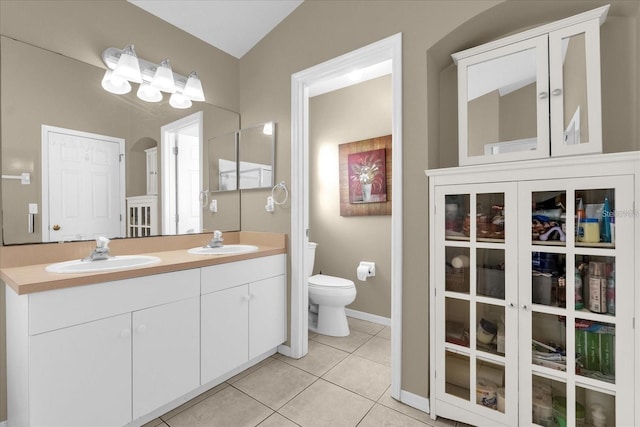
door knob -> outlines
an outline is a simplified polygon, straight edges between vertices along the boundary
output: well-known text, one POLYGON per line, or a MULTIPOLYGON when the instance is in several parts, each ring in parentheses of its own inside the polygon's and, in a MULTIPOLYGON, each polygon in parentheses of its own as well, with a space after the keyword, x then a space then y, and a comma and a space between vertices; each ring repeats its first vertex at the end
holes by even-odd
POLYGON ((57 224, 56 224, 52 226, 52 229, 55 231, 57 231, 61 229, 61 226, 57 224))
POLYGON ((542 92, 538 95, 539 99, 546 99, 548 96, 548 92, 542 92))
POLYGON ((558 88, 558 89, 553 90, 552 93, 553 96, 557 96, 562 94, 562 90, 558 88))

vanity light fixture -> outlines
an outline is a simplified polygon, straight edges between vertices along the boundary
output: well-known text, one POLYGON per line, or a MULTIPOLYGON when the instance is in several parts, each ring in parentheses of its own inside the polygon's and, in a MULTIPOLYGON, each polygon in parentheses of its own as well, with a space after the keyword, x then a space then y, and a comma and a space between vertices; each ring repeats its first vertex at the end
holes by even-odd
POLYGON ((162 92, 172 93, 169 102, 172 107, 184 109, 192 106, 192 101, 204 101, 205 99, 200 79, 195 71, 191 72, 188 77, 183 76, 172 71, 171 66, 168 59, 163 60, 159 65, 137 57, 133 45, 129 45, 123 50, 111 47, 103 52, 102 57, 107 69, 102 81, 102 87, 109 92, 116 94, 125 94, 131 91, 131 82, 141 84, 136 93, 138 97, 147 102, 158 102, 162 100, 162 92))

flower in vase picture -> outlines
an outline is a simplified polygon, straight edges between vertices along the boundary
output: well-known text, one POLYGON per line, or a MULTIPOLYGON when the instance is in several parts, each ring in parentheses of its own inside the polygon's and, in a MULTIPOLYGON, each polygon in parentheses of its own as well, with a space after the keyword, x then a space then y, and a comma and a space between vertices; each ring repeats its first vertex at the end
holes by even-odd
POLYGON ((385 148, 375 150, 357 153, 348 155, 349 191, 349 203, 373 203, 386 201, 386 179, 385 148))

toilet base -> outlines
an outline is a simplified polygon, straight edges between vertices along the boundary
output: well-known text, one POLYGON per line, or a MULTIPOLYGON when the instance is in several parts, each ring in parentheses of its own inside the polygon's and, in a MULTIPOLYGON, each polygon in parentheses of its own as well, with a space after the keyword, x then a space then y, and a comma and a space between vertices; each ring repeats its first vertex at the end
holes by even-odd
POLYGON ((310 313, 309 320, 310 320, 308 329, 318 334, 337 337, 344 337, 349 336, 350 331, 346 314, 344 307, 335 307, 319 305, 318 308, 318 314, 310 313), (312 319, 317 320, 317 322, 313 322, 312 319))

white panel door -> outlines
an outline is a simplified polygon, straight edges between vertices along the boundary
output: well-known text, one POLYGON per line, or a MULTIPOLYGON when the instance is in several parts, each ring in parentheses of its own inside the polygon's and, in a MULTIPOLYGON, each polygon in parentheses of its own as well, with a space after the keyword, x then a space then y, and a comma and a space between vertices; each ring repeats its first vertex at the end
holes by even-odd
POLYGON ((48 223, 43 229, 43 241, 91 240, 99 236, 121 237, 121 220, 120 216, 122 208, 120 160, 121 143, 117 140, 78 135, 72 133, 48 131, 47 135, 48 155, 48 223))
POLYGON ((199 201, 199 194, 201 190, 200 153, 200 137, 179 133, 177 137, 178 154, 177 161, 178 199, 178 234, 193 233, 197 233, 201 232, 201 209, 199 201))
POLYGON ((285 293, 286 287, 284 276, 277 276, 249 284, 250 305, 249 318, 249 360, 283 343, 286 339, 286 297, 285 293))
POLYGON ((249 317, 248 313, 249 297, 247 285, 242 285, 204 295, 201 298, 202 340, 202 351, 201 355, 202 371, 202 384, 209 382, 248 361, 248 321, 249 317))
POLYGON ((131 419, 131 315, 128 313, 117 316, 33 336, 29 340, 29 358, 30 374, 29 396, 30 400, 30 424, 34 426, 63 426, 67 427, 112 426, 127 424, 131 419))
POLYGON ((133 418, 135 419, 152 411, 169 402, 197 388, 200 384, 200 332, 199 297, 195 297, 139 311, 133 313, 133 418))

